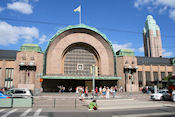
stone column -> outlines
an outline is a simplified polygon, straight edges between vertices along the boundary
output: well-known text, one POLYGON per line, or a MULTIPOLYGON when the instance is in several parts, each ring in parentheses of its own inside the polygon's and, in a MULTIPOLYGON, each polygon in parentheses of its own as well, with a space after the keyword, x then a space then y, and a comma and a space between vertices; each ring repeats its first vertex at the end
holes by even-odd
POLYGON ((5 82, 6 72, 6 66, 5 68, 6 64, 6 61, 5 60, 1 61, 3 62, 2 65, 3 63, 1 71, 1 83, 0 81, 1 87, 3 87, 5 86, 5 82))
POLYGON ((158 65, 158 80, 161 81, 162 80, 161 76, 160 65, 158 65))
POLYGON ((150 71, 151 81, 154 81, 154 77, 153 73, 152 64, 150 67, 150 71))
POLYGON ((142 65, 142 77, 143 79, 142 84, 144 88, 146 85, 146 80, 145 69, 145 65, 142 65))
POLYGON ((167 65, 166 67, 165 65, 165 75, 167 78, 168 74, 167 65))

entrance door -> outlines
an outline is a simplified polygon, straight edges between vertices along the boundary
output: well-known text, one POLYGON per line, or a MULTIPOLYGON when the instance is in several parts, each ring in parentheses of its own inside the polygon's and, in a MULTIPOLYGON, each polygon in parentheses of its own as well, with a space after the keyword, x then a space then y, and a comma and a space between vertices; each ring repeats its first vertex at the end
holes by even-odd
POLYGON ((65 87, 65 92, 69 92, 69 89, 72 88, 72 91, 70 92, 75 92, 75 88, 78 86, 85 86, 85 81, 83 80, 76 80, 70 79, 64 80, 50 79, 44 79, 42 85, 44 93, 45 92, 59 92, 59 90, 58 86, 62 86, 65 87))

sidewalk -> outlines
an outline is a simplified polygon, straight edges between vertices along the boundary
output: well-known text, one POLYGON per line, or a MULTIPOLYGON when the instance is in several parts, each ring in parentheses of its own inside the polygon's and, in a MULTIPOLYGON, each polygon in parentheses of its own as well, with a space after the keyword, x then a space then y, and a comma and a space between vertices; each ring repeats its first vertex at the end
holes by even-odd
MULTIPOLYGON (((175 106, 175 104, 169 104, 165 102, 162 103, 162 101, 154 101, 150 100, 150 94, 144 94, 140 92, 138 93, 129 93, 125 92, 121 93, 118 92, 115 97, 116 98, 112 98, 112 96, 108 99, 105 98, 101 96, 99 97, 95 97, 97 101, 98 108, 99 110, 118 109, 122 109, 141 108, 145 108, 156 107, 171 106, 175 106)), ((84 101, 80 101, 78 95, 74 93, 41 93, 41 96, 38 97, 38 99, 34 105, 34 107, 38 107, 38 105, 42 102, 41 107, 47 105, 45 106, 51 105, 51 108, 58 108, 62 110, 87 110, 88 108, 89 103, 92 101, 92 95, 89 95, 88 98, 84 98, 84 101), (49 99, 51 100, 48 100, 49 99)))

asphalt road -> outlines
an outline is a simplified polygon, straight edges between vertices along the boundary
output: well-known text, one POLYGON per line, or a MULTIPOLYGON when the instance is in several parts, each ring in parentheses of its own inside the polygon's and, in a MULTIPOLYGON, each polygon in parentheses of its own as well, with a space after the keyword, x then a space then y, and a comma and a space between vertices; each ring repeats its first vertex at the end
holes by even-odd
POLYGON ((87 111, 89 110, 84 111, 76 110, 61 110, 44 108, 12 108, 0 109, 0 116, 3 117, 175 117, 175 107, 160 107, 158 108, 147 108, 133 109, 129 109, 107 110, 87 111))

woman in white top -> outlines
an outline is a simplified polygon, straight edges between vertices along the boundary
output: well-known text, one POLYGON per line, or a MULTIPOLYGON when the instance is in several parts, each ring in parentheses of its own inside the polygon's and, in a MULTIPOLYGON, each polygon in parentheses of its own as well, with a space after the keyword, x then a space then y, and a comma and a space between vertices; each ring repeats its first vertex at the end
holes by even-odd
POLYGON ((107 87, 106 92, 106 98, 109 98, 110 96, 110 92, 109 87, 107 87))

